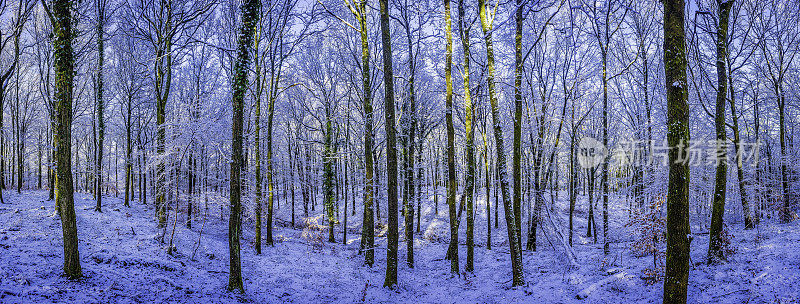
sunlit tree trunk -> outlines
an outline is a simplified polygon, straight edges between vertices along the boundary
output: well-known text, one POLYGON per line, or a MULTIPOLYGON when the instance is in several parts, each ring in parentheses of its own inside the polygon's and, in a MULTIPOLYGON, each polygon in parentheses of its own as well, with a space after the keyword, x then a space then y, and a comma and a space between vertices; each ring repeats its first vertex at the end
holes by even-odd
POLYGON ((492 43, 493 17, 490 13, 485 0, 479 0, 478 5, 480 20, 484 38, 487 54, 487 71, 488 91, 492 114, 497 156, 498 176, 505 214, 512 265, 512 286, 520 286, 524 284, 523 270, 520 246, 514 245, 519 243, 516 224, 511 204, 511 199, 508 192, 508 187, 506 163, 506 159, 504 149, 504 140, 502 132, 501 119, 499 112, 499 107, 495 89, 495 80, 494 53, 492 43))
POLYGON ((455 167, 455 150, 454 139, 455 135, 453 123, 453 96, 452 71, 452 57, 453 51, 450 0, 444 0, 445 12, 445 37, 446 41, 445 58, 446 104, 446 110, 445 115, 447 134, 447 166, 448 170, 447 197, 447 202, 449 210, 450 230, 450 243, 446 257, 450 260, 451 268, 451 272, 456 274, 459 272, 458 259, 458 232, 456 202, 456 193, 457 185, 455 167))
POLYGON ((371 267, 374 263, 374 221, 375 211, 373 206, 374 194, 373 134, 372 136, 373 123, 372 90, 370 67, 369 68, 370 56, 366 11, 367 5, 367 0, 361 0, 354 10, 359 23, 359 30, 361 45, 362 57, 361 55, 363 101, 364 119, 364 143, 363 147, 365 176, 364 180, 362 234, 361 250, 365 255, 365 264, 371 267))
POLYGON ((469 32, 465 23, 465 16, 464 0, 458 0, 458 23, 462 44, 464 54, 463 59, 462 75, 464 90, 465 123, 466 133, 466 156, 467 160, 465 194, 466 195, 467 227, 466 235, 467 255, 465 270, 471 273, 474 269, 474 206, 475 172, 476 170, 474 146, 474 112, 470 89, 470 57, 469 32))
POLYGON ((334 138, 332 116, 332 106, 329 104, 325 104, 325 130, 323 148, 323 169, 324 179, 323 183, 324 203, 328 225, 328 242, 335 242, 334 235, 335 214, 334 209, 335 200, 336 200, 335 194, 334 175, 335 153, 333 145, 334 138))

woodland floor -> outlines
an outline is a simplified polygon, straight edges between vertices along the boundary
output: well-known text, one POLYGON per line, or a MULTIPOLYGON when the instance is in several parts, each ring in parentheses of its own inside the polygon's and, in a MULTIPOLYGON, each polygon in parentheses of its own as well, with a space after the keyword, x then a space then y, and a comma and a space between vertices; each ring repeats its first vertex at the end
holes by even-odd
MULTIPOLYGON (((94 201, 87 194, 77 194, 75 203, 83 279, 71 282, 60 275, 62 267, 61 227, 51 202, 44 191, 4 192, 6 204, 0 204, 0 303, 220 303, 241 302, 264 303, 648 303, 661 303, 662 283, 650 284, 641 278, 642 270, 652 265, 652 256, 636 257, 629 249, 631 237, 627 234, 628 212, 617 204, 611 204, 612 254, 604 257, 601 244, 582 237, 586 230, 585 209, 577 209, 575 251, 579 267, 571 267, 550 228, 549 237, 554 246, 541 234, 538 252, 524 252, 525 287, 510 288, 510 266, 502 212, 500 228, 492 231, 493 249, 486 250, 485 206, 479 200, 476 221, 475 273, 455 277, 449 274, 449 261, 443 260, 448 238, 446 206, 442 198, 438 217, 433 215, 433 202, 423 203, 422 233, 415 236, 415 268, 409 269, 405 263, 405 244, 400 245, 399 286, 397 290, 383 289, 386 240, 382 232, 377 239, 376 262, 372 268, 363 266, 363 257, 358 255, 360 207, 350 220, 347 244, 341 244, 341 231, 336 235, 339 243, 315 242, 316 233, 279 225, 275 231, 275 247, 265 247, 261 255, 254 255, 252 222, 246 219, 242 247, 242 263, 246 295, 226 293, 228 271, 227 216, 220 217, 221 198, 211 198, 212 206, 204 224, 200 213, 191 230, 177 224, 173 239, 177 252, 170 256, 161 240, 165 231, 158 228, 151 209, 135 201, 126 209, 118 198, 105 197, 103 214, 93 211, 94 201), (581 290, 609 276, 607 271, 614 267, 625 274, 593 291, 584 301, 575 298, 581 290)), ((800 303, 800 221, 780 225, 770 220, 753 230, 743 230, 736 221, 730 226, 735 251, 723 265, 704 265, 708 237, 693 225, 692 231, 697 234, 692 244, 689 303, 800 303)), ((566 227, 565 202, 559 202, 555 212, 556 225, 566 227)), ((277 214, 282 224, 288 217, 284 205, 277 214)), ((460 246, 461 269, 465 262, 466 246, 460 246)), ((172 229, 171 222, 164 238, 168 244, 172 229)), ((298 206, 298 228, 303 208, 298 206)), ((463 221, 460 242, 465 240, 463 221)))

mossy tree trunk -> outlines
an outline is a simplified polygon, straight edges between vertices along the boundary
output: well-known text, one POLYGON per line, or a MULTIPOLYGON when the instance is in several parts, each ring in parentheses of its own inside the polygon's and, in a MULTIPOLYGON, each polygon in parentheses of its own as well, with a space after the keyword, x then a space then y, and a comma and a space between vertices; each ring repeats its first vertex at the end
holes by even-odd
MULTIPOLYGON (((515 23, 514 48, 515 52, 514 81, 514 105, 513 128, 512 172, 513 176, 513 209, 515 221, 516 233, 518 242, 516 245, 521 249, 521 227, 522 223, 521 218, 522 181, 521 174, 521 142, 522 120, 522 95, 521 91, 522 81, 522 67, 523 63, 522 50, 523 7, 523 0, 516 0, 514 19, 515 23)), ((534 240, 533 244, 535 251, 535 225, 533 229, 534 240)), ((538 219, 533 220, 538 222, 538 219)))
POLYGON ((504 150, 504 138, 502 132, 501 119, 499 111, 499 107, 495 89, 495 75, 494 58, 492 42, 492 35, 494 15, 490 14, 486 0, 479 0, 478 5, 480 20, 484 38, 487 54, 487 73, 488 91, 493 122, 493 129, 495 138, 497 158, 498 176, 503 203, 509 243, 512 267, 512 286, 520 286, 524 284, 523 269, 520 247, 516 245, 519 241, 516 233, 517 229, 508 189, 506 158, 504 150))
POLYGON ((350 10, 358 22, 358 32, 360 36, 362 56, 361 54, 363 107, 364 115, 364 140, 363 149, 365 178, 364 176, 362 235, 361 236, 360 253, 364 253, 365 257, 365 264, 371 267, 374 263, 374 221, 375 211, 373 206, 374 198, 374 188, 373 129, 372 85, 371 83, 369 42, 366 11, 367 7, 367 0, 361 0, 357 5, 349 6, 350 10))
POLYGON ((445 36, 446 44, 445 63, 446 99, 446 110, 445 114, 447 134, 447 181, 447 202, 449 209, 450 231, 450 242, 446 256, 451 261, 451 272, 455 274, 459 273, 458 256, 458 232, 456 202, 456 193, 457 185, 455 167, 455 148, 454 141, 455 135, 453 123, 453 95, 452 72, 452 53, 453 55, 450 0, 444 0, 445 12, 445 36))
POLYGON ((466 133, 466 156, 467 160, 465 194, 466 196, 467 226, 466 234, 467 256, 465 270, 471 273, 474 269, 474 198, 476 162, 475 158, 474 131, 474 117, 473 103, 470 90, 470 59, 469 30, 466 26, 465 20, 465 16, 464 0, 458 0, 458 25, 464 54, 463 59, 462 75, 464 90, 465 123, 466 133))
POLYGON ((71 139, 72 113, 74 66, 74 57, 72 43, 73 34, 72 15, 72 1, 66 0, 57 0, 52 3, 52 23, 54 38, 55 104, 57 129, 56 130, 57 147, 56 156, 57 184, 57 203, 60 208, 63 237, 64 257, 64 271, 66 276, 72 279, 80 278, 82 274, 78 249, 78 241, 76 219, 73 197, 73 181, 71 171, 71 139))
POLYGON ((669 164, 666 225, 667 233, 666 265, 663 303, 668 304, 686 303, 688 282, 689 266, 690 231, 689 220, 689 163, 681 159, 683 155, 679 147, 688 143, 690 138, 689 129, 689 113, 686 70, 687 62, 686 56, 684 24, 685 18, 684 14, 685 4, 683 0, 664 0, 664 58, 667 107, 667 137, 669 149, 668 158, 669 164))
POLYGON ((333 122, 333 110, 329 100, 325 106, 325 126, 323 154, 323 169, 324 179, 323 183, 324 203, 328 225, 328 242, 335 242, 334 235, 334 225, 336 221, 334 206, 336 198, 334 180, 335 176, 334 167, 336 156, 335 148, 333 146, 334 137, 333 122))
POLYGON ((241 7, 242 23, 239 31, 236 62, 234 67, 233 92, 232 104, 233 108, 232 127, 232 136, 230 184, 230 212, 228 236, 230 257, 228 291, 244 292, 241 271, 240 248, 241 226, 241 190, 242 186, 241 175, 244 160, 242 144, 243 140, 244 99, 248 83, 247 77, 250 60, 250 49, 253 45, 255 28, 259 18, 260 0, 246 0, 241 7))

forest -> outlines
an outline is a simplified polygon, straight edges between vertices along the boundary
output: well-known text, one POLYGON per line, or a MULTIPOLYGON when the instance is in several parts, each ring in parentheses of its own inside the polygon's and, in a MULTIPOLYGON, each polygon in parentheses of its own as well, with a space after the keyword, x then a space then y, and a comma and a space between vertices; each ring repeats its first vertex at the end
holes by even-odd
POLYGON ((794 0, 17 0, 0 1, 0 303, 800 303, 800 56, 800 2, 794 0))

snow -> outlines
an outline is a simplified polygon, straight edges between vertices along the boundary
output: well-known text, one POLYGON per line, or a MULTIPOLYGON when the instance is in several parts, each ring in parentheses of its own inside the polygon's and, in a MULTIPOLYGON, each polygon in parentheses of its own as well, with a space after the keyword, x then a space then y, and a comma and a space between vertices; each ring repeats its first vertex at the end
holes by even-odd
MULTIPOLYGON (((325 243, 317 247, 301 236, 303 230, 277 226, 275 247, 265 247, 261 256, 254 255, 252 223, 246 222, 243 228, 242 257, 243 274, 246 293, 242 295, 226 292, 228 266, 227 215, 220 219, 219 208, 211 208, 195 258, 191 258, 202 222, 197 218, 191 230, 177 224, 174 242, 178 252, 170 256, 159 239, 164 231, 157 227, 153 210, 134 201, 128 209, 117 198, 104 198, 104 213, 93 212, 94 201, 85 194, 76 194, 76 209, 83 280, 71 281, 61 276, 62 258, 60 221, 54 214, 53 204, 42 191, 5 192, 6 204, 0 206, 0 303, 219 303, 242 302, 271 303, 661 303, 662 283, 648 285, 638 275, 652 263, 652 256, 636 257, 626 247, 629 241, 626 235, 627 211, 616 197, 611 204, 611 256, 602 255, 602 236, 597 244, 585 237, 585 200, 579 201, 576 213, 574 250, 580 264, 579 268, 571 268, 560 246, 551 246, 545 237, 540 237, 539 252, 524 252, 525 287, 510 288, 510 264, 501 207, 499 228, 492 227, 493 250, 486 250, 485 202, 482 197, 477 201, 475 272, 454 277, 449 272, 449 261, 444 259, 448 238, 446 204, 440 204, 439 216, 433 216, 433 205, 428 195, 423 206, 423 233, 415 238, 415 269, 405 265, 405 244, 400 244, 398 290, 383 289, 386 238, 378 232, 375 267, 363 266, 363 256, 358 255, 359 235, 355 232, 348 233, 348 245, 325 243), (579 300, 578 293, 613 274, 617 275, 579 300)), ((795 286, 800 280, 800 227, 799 223, 779 224, 770 221, 753 230, 742 230, 739 224, 730 224, 736 251, 724 265, 704 265, 707 238, 695 226, 691 254, 694 264, 690 272, 689 303, 749 303, 795 302, 800 300, 800 289, 795 286)), ((559 202, 554 221, 564 228, 566 202, 559 202)), ((349 219, 350 229, 358 230, 361 212, 357 209, 356 216, 349 219)), ((463 270, 466 249, 462 244, 460 265, 463 270)), ((282 205, 278 216, 286 220, 287 209, 282 205)), ((167 243, 171 230, 171 223, 166 231, 167 243)), ((464 221, 460 241, 464 241, 464 221)), ((556 234, 549 230, 550 240, 556 234)))

